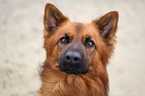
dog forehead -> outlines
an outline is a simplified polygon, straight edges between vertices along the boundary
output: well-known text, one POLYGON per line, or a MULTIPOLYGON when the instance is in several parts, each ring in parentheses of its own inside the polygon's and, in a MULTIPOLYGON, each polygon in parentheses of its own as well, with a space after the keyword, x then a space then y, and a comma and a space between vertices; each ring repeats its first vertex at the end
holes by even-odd
POLYGON ((62 29, 63 29, 64 32, 67 32, 77 36, 87 35, 94 36, 94 34, 98 33, 97 30, 98 29, 94 27, 91 23, 87 23, 73 22, 69 22, 65 24, 62 29))
POLYGON ((74 23, 74 29, 76 30, 73 30, 77 33, 84 32, 82 31, 86 28, 85 27, 83 23, 74 23))
POLYGON ((93 38, 98 37, 99 34, 98 33, 99 29, 98 31, 96 27, 95 29, 95 26, 94 26, 89 23, 75 23, 74 26, 74 33, 77 33, 74 35, 81 37, 79 38, 83 37, 86 38, 86 36, 89 36, 93 38))

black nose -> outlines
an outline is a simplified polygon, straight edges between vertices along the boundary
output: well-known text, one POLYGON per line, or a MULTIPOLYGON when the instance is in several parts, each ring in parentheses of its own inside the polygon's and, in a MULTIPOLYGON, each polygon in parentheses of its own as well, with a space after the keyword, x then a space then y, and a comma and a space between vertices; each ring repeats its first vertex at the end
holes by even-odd
POLYGON ((87 73, 89 68, 88 64, 88 60, 87 56, 83 53, 78 51, 73 51, 69 50, 71 51, 67 51, 61 54, 59 61, 59 64, 60 70, 68 74, 83 74, 87 73))
POLYGON ((69 51, 68 53, 67 51, 64 57, 65 61, 69 63, 70 64, 75 64, 80 63, 81 59, 82 59, 81 54, 77 52, 69 51))

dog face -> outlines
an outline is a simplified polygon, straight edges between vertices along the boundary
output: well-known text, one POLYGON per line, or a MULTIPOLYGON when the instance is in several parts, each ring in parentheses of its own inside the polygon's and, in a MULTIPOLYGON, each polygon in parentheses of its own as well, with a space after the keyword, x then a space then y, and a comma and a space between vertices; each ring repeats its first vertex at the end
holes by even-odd
POLYGON ((94 53, 96 50, 96 42, 94 38, 93 37, 94 34, 93 33, 91 34, 92 31, 96 31, 93 29, 89 28, 89 25, 91 28, 91 25, 88 24, 76 23, 77 22, 73 23, 69 22, 65 25, 67 26, 63 26, 64 28, 63 30, 59 30, 65 32, 60 39, 59 44, 58 42, 59 49, 60 47, 61 54, 59 58, 59 61, 60 69, 65 72, 69 74, 80 74, 80 73, 84 74, 88 72, 89 71, 89 67, 91 63, 89 60, 89 56, 93 55, 93 51, 94 53), (71 28, 68 26, 72 26, 71 28))
POLYGON ((44 28, 45 26, 44 33, 44 37, 45 39, 44 46, 47 52, 47 59, 48 59, 52 58, 55 63, 56 64, 50 64, 50 65, 53 69, 57 65, 59 66, 59 70, 60 70, 68 74, 84 74, 92 70, 97 70, 98 67, 99 69, 99 66, 106 66, 106 65, 111 54, 113 50, 115 42, 115 33, 117 28, 118 14, 115 10, 103 16, 97 20, 95 20, 90 23, 86 23, 70 22, 68 18, 63 15, 55 6, 51 4, 47 4, 45 8, 44 23, 44 28))

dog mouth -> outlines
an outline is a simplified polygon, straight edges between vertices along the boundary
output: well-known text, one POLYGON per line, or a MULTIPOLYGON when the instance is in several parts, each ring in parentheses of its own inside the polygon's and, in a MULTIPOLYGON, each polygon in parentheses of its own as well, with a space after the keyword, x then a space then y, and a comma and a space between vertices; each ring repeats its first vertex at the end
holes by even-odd
POLYGON ((86 70, 82 71, 80 71, 76 69, 68 69, 60 67, 59 64, 56 64, 56 68, 60 69, 61 72, 65 72, 67 74, 76 74, 74 75, 84 74, 89 73, 87 72, 91 69, 89 68, 90 67, 86 68, 86 70))
POLYGON ((60 71, 64 72, 68 74, 73 74, 77 75, 82 74, 86 74, 89 70, 89 68, 85 69, 87 70, 82 71, 75 69, 66 69, 60 68, 60 71))

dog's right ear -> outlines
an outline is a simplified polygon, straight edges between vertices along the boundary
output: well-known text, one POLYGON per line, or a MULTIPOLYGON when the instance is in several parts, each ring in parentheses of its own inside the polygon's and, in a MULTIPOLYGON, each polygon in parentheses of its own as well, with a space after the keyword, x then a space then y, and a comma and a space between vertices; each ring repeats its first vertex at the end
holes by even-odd
POLYGON ((45 7, 44 20, 44 26, 45 30, 49 32, 50 33, 54 33, 52 32, 56 30, 58 26, 60 26, 61 23, 69 19, 63 15, 59 10, 59 9, 56 8, 53 4, 47 3, 45 7))

